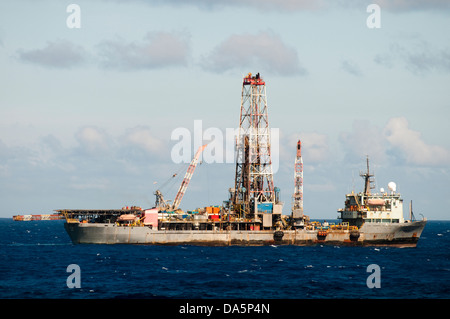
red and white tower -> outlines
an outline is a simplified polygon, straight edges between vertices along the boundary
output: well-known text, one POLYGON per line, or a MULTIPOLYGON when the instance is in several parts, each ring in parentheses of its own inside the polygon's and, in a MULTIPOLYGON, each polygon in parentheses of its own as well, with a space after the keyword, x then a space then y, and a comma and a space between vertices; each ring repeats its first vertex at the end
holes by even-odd
POLYGON ((301 141, 299 140, 297 144, 297 149, 295 161, 294 180, 295 185, 293 197, 293 201, 292 208, 293 218, 296 219, 303 218, 303 162, 301 152, 301 141))

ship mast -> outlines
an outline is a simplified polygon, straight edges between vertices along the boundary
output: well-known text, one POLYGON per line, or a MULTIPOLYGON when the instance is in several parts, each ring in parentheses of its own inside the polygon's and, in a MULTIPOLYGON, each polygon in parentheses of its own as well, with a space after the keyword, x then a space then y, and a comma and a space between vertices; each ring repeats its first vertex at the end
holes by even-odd
POLYGON ((371 174, 370 175, 369 164, 369 158, 367 155, 367 172, 365 173, 360 172, 360 176, 364 179, 365 183, 364 190, 364 194, 366 197, 370 195, 371 193, 371 189, 372 189, 376 188, 370 184, 374 182, 373 176, 375 175, 371 174))

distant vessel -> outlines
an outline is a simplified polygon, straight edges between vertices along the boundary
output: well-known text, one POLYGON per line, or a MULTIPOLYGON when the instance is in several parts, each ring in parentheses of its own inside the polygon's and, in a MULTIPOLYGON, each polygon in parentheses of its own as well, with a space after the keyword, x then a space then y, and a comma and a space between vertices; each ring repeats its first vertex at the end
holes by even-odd
POLYGON ((66 220, 64 226, 73 243, 97 244, 204 245, 218 246, 231 245, 306 245, 321 244, 344 245, 389 245, 405 247, 415 247, 427 221, 403 220, 403 201, 396 191, 394 184, 390 184, 390 192, 371 193, 371 183, 373 175, 369 172, 369 162, 367 158, 367 173, 361 174, 365 182, 364 192, 347 194, 344 208, 339 210, 341 222, 337 224, 322 223, 311 221, 303 211, 303 161, 301 157, 301 142, 298 140, 294 174, 295 186, 291 215, 282 215, 283 204, 280 200, 280 189, 274 186, 273 179, 265 84, 259 73, 254 76, 250 73, 243 78, 239 132, 236 141, 236 173, 233 187, 229 189, 229 198, 220 206, 211 206, 185 212, 178 208, 194 172, 200 155, 207 145, 201 146, 196 153, 186 173, 173 203, 166 201, 160 189, 155 192, 156 198, 155 207, 148 209, 137 207, 127 207, 117 210, 75 210, 65 209, 57 210, 66 220))

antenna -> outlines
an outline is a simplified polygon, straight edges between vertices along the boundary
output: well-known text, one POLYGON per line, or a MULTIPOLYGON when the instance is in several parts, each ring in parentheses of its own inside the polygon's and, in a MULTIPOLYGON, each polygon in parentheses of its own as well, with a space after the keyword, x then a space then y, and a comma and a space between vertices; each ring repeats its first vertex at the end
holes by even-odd
POLYGON ((352 192, 356 191, 355 190, 355 179, 354 172, 352 169, 352 192))
POLYGON ((371 193, 371 189, 374 189, 374 185, 373 187, 372 184, 374 181, 375 180, 371 177, 375 176, 372 174, 370 174, 369 165, 369 157, 367 154, 367 160, 366 158, 367 164, 367 172, 365 173, 360 172, 360 176, 365 179, 364 194, 366 195, 370 195, 371 193))

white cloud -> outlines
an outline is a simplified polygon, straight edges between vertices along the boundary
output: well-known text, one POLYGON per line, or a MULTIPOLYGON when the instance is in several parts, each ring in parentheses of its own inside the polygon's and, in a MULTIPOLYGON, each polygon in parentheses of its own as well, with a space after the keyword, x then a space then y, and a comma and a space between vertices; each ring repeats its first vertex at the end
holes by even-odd
POLYGON ((385 150, 386 148, 386 142, 382 133, 382 129, 372 124, 367 120, 355 120, 352 124, 352 128, 351 132, 341 132, 339 136, 339 140, 341 144, 341 148, 344 152, 344 161, 351 163, 359 163, 367 155, 376 162, 383 162, 386 158, 385 150))
POLYGON ((450 165, 450 150, 437 145, 429 145, 423 140, 420 132, 410 129, 407 119, 403 117, 399 117, 395 118, 391 118, 385 127, 384 133, 392 148, 392 153, 401 155, 407 163, 426 166, 429 165, 433 166, 450 165))
POLYGON ((19 49, 17 52, 18 58, 22 61, 52 68, 68 68, 85 63, 87 55, 83 47, 74 44, 65 40, 58 40, 53 42, 49 41, 45 47, 41 49, 29 50, 19 49))
POLYGON ((287 154, 293 159, 296 153, 296 148, 298 140, 301 140, 302 146, 302 156, 305 163, 308 163, 308 165, 316 163, 324 162, 330 159, 330 153, 329 140, 327 135, 313 132, 305 132, 303 133, 290 135, 287 139, 288 146, 283 147, 288 150, 282 150, 287 154))
POLYGON ((112 67, 124 70, 151 69, 183 65, 187 64, 190 48, 187 34, 185 35, 160 31, 162 32, 148 32, 141 42, 127 42, 122 39, 104 41, 97 46, 103 59, 102 64, 106 67, 112 67))
MULTIPOLYGON (((119 38, 114 40, 102 41, 97 46, 100 65, 108 68, 110 67, 125 70, 152 69, 174 66, 182 66, 187 64, 190 51, 188 35, 161 31, 159 32, 148 32, 140 42, 129 42, 119 38)), ((85 64, 88 60, 92 60, 92 56, 87 53, 83 47, 72 43, 66 40, 57 40, 55 41, 49 41, 44 48, 31 50, 20 49, 16 51, 17 58, 21 61, 35 64, 51 68, 69 68, 85 64)))
MULTIPOLYGON (((188 1, 184 0, 143 0, 150 4, 159 5, 170 5, 178 7, 184 5, 194 6, 206 10, 210 10, 214 9, 219 10, 228 7, 247 7, 264 12, 271 11, 287 12, 304 11, 311 11, 326 10, 337 7, 343 7, 364 8, 375 1, 371 0, 367 0, 363 1, 359 0, 248 0, 244 1, 240 0, 192 0, 188 1)), ((383 9, 400 12, 418 10, 441 10, 450 9, 450 4, 448 0, 378 0, 376 3, 383 9)))
POLYGON ((100 155, 106 152, 110 151, 112 141, 108 134, 102 129, 97 127, 91 126, 87 126, 78 130, 75 135, 76 139, 79 143, 81 147, 81 151, 86 154, 93 155, 100 155))
POLYGON ((261 10, 269 10, 267 9, 285 11, 308 10, 315 10, 320 8, 324 6, 325 1, 321 0, 312 1, 310 0, 249 0, 245 1, 237 0, 232 0, 231 3, 236 4, 252 6, 261 10))
POLYGON ((42 137, 37 134, 26 143, 22 145, 9 146, 0 139, 0 192, 3 196, 4 208, 3 213, 12 214, 17 208, 17 200, 25 198, 30 199, 21 209, 28 209, 27 205, 41 209, 54 209, 60 207, 83 207, 90 208, 122 205, 124 200, 134 196, 151 194, 153 180, 162 180, 171 174, 170 152, 164 148, 164 143, 146 127, 131 128, 122 135, 114 135, 100 127, 86 126, 78 129, 74 134, 76 144, 71 146, 71 141, 58 138, 52 135, 42 137))
POLYGON ((341 144, 341 148, 344 152, 344 160, 350 163, 360 162, 367 155, 377 163, 381 163, 390 160, 394 163, 402 165, 406 164, 424 166, 446 166, 450 165, 450 150, 438 145, 429 145, 423 140, 420 132, 410 129, 407 119, 403 117, 395 117, 388 120, 387 124, 382 128, 372 124, 368 121, 360 120, 355 120, 352 125, 352 132, 341 132, 339 138, 341 144))
POLYGON ((148 153, 156 154, 160 152, 165 148, 161 140, 157 138, 151 133, 150 128, 141 126, 129 130, 126 134, 124 139, 126 144, 130 145, 135 146, 144 150, 148 153))
POLYGON ((240 0, 192 0, 188 1, 184 0, 152 0, 146 1, 153 4, 172 5, 176 6, 187 5, 195 6, 202 9, 222 9, 225 7, 239 6, 240 7, 251 7, 263 11, 269 10, 284 11, 312 10, 316 10, 322 7, 326 1, 322 0, 248 0, 244 1, 240 0))
POLYGON ((363 10, 370 4, 375 3, 380 6, 383 13, 383 9, 384 10, 397 13, 414 11, 435 10, 446 10, 450 9, 450 4, 448 0, 379 0, 375 1, 371 0, 325 0, 321 8, 326 9, 343 7, 344 8, 353 8, 358 10, 362 9, 363 10))
POLYGON ((450 2, 447 0, 378 0, 377 3, 382 9, 384 8, 395 11, 400 11, 421 10, 433 9, 437 10, 450 9, 450 2))
POLYGON ((254 68, 264 73, 272 73, 284 75, 305 75, 307 72, 300 64, 297 52, 294 48, 289 46, 284 43, 279 36, 271 32, 261 32, 255 35, 252 34, 232 35, 212 50, 210 54, 203 58, 202 66, 207 70, 218 72, 222 72, 234 69, 245 69, 254 68))
POLYGON ((324 134, 314 133, 303 133, 299 135, 302 142, 302 149, 306 160, 310 162, 322 162, 328 160, 330 156, 330 152, 329 145, 328 136, 324 134))

